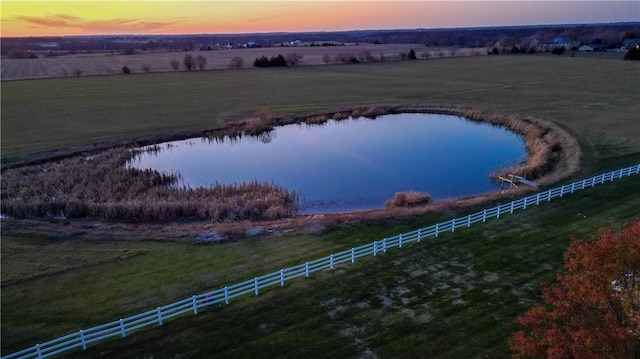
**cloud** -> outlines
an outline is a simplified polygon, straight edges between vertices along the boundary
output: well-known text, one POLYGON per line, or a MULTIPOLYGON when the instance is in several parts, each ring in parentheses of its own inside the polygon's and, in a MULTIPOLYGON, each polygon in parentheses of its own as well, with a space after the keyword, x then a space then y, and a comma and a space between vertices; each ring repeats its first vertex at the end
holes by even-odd
POLYGON ((34 28, 48 27, 49 28, 67 28, 80 29, 89 32, 98 30, 99 31, 128 32, 147 31, 158 30, 177 23, 181 22, 180 20, 168 21, 149 21, 136 18, 118 18, 102 20, 86 20, 77 16, 66 14, 57 14, 38 17, 39 16, 29 16, 17 15, 12 17, 12 20, 16 20, 30 25, 34 28))

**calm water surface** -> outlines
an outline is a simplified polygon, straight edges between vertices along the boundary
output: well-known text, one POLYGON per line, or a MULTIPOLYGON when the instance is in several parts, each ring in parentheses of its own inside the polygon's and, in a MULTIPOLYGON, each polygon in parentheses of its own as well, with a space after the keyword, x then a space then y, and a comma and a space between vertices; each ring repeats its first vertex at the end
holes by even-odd
POLYGON ((238 140, 213 141, 205 139, 192 139, 161 144, 162 151, 142 154, 131 161, 130 166, 181 173, 183 184, 194 187, 257 180, 282 186, 300 192, 302 213, 324 213, 383 208, 385 200, 392 198, 395 192, 408 191, 429 192, 435 200, 476 195, 498 190, 499 186, 489 178, 489 174, 501 168, 515 164, 527 157, 523 137, 504 129, 486 124, 477 124, 456 116, 428 114, 400 114, 381 116, 374 120, 361 118, 342 121, 330 121, 323 125, 290 125, 277 128, 267 136, 259 138, 248 137, 238 140))

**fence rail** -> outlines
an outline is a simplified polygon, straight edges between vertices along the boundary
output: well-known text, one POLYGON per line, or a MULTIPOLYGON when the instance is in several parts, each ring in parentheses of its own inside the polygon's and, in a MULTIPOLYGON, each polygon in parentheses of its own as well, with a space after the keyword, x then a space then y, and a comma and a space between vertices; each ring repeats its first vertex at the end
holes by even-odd
POLYGON ((383 239, 321 258, 283 269, 209 292, 189 297, 182 300, 122 319, 66 335, 2 357, 1 359, 12 359, 47 358, 70 350, 82 348, 84 351, 91 344, 112 338, 125 337, 133 332, 150 326, 161 325, 167 320, 188 314, 197 315, 200 309, 220 304, 228 304, 231 300, 251 294, 258 296, 262 289, 278 286, 284 286, 286 282, 297 278, 308 277, 313 273, 345 263, 354 263, 357 258, 385 253, 389 248, 401 248, 409 243, 420 242, 427 237, 438 237, 440 233, 453 232, 458 228, 469 227, 475 223, 510 214, 517 210, 524 209, 581 190, 628 176, 640 173, 640 164, 602 174, 538 193, 471 214, 410 232, 383 239))

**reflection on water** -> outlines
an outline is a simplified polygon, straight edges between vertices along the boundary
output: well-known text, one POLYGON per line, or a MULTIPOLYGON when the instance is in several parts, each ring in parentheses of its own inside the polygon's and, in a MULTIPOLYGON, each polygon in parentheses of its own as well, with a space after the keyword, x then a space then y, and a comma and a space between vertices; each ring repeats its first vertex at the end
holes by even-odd
POLYGON ((499 187, 489 179, 489 174, 501 168, 512 165, 525 158, 526 152, 522 137, 499 127, 471 122, 456 116, 427 114, 382 115, 375 120, 361 118, 329 122, 320 126, 302 124, 284 126, 256 137, 243 136, 190 139, 157 145, 153 151, 144 152, 131 161, 130 166, 180 173, 184 186, 207 186, 217 183, 236 183, 255 180, 272 183, 298 191, 301 195, 302 213, 339 212, 379 208, 398 191, 429 192, 435 200, 468 196, 496 191, 499 187))

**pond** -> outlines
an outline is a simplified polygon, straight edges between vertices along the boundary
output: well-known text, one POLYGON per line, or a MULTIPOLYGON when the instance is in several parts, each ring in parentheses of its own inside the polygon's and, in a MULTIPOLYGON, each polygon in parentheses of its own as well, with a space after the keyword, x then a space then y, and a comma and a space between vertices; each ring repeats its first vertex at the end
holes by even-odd
POLYGON ((378 209, 397 192, 414 191, 430 193, 434 200, 450 199, 482 194, 499 190, 499 185, 489 178, 490 173, 525 160, 527 154, 523 137, 500 127, 470 121, 457 116, 433 114, 395 114, 380 116, 374 120, 363 118, 333 121, 320 125, 297 124, 278 127, 269 133, 256 137, 244 137, 238 140, 227 138, 216 140, 201 138, 160 144, 161 150, 144 152, 132 159, 128 165, 139 169, 151 168, 161 172, 170 171, 181 175, 181 184, 194 187, 254 181, 272 183, 300 193, 301 213, 323 213, 378 209))

